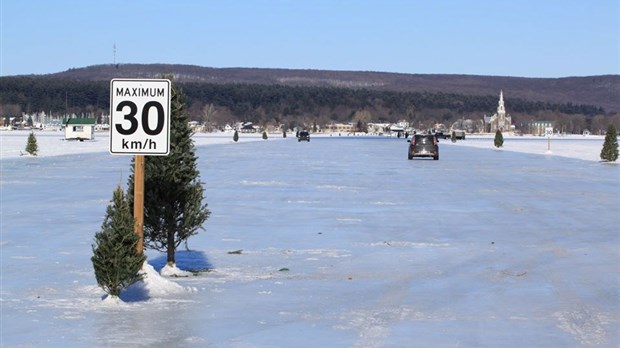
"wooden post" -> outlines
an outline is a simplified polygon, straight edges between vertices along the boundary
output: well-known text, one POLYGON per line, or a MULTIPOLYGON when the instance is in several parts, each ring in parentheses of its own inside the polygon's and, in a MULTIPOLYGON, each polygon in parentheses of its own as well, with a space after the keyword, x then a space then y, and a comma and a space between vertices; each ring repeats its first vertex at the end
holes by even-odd
POLYGON ((138 253, 143 254, 143 233, 144 211, 144 155, 135 155, 134 168, 134 204, 133 208, 134 216, 134 231, 139 237, 137 248, 138 253))

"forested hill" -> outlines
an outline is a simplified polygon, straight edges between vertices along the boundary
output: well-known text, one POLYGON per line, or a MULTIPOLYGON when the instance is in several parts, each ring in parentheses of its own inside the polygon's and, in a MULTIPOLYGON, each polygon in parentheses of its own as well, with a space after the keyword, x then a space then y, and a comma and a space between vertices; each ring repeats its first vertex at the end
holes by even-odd
POLYGON ((376 72, 310 70, 242 68, 215 68, 174 64, 110 64, 71 69, 64 72, 40 76, 65 79, 99 81, 118 77, 131 78, 156 78, 164 74, 172 74, 177 82, 198 82, 222 84, 234 83, 300 86, 333 87, 408 92, 437 92, 479 96, 498 95, 500 90, 504 90, 506 97, 526 100, 562 104, 581 104, 599 106, 610 112, 620 112, 620 75, 608 75, 581 77, 549 78, 532 78, 493 76, 430 74, 407 74, 376 72))

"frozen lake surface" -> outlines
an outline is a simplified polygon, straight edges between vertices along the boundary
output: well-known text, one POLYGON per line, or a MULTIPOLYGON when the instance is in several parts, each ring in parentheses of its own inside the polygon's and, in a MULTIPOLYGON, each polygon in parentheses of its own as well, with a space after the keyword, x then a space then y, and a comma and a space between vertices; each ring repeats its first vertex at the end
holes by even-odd
MULTIPOLYGON (((406 160, 406 143, 403 139, 374 137, 313 137, 309 143, 288 139, 235 143, 224 141, 196 148, 211 216, 198 236, 189 240, 189 251, 179 250, 177 266, 183 269, 212 269, 195 277, 173 279, 185 289, 176 293, 125 294, 126 303, 114 307, 102 302, 90 261, 91 247, 117 183, 126 187, 130 158, 99 152, 43 157, 2 157, 1 283, 1 347, 318 347, 616 347, 620 345, 620 166, 597 161, 441 143, 439 160, 406 160)), ((158 270, 165 262, 165 256, 149 250, 149 262, 158 270)))

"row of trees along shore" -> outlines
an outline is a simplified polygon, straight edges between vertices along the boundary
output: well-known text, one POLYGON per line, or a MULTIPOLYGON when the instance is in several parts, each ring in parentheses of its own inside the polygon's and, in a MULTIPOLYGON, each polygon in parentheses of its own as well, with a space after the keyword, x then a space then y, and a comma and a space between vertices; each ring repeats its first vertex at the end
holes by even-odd
MULTIPOLYGON (((381 91, 377 90, 328 87, 310 87, 274 85, 187 83, 178 85, 183 87, 187 98, 187 111, 189 119, 216 128, 237 122, 251 122, 265 128, 269 125, 283 125, 287 128, 302 127, 309 129, 315 126, 322 127, 334 123, 362 122, 393 123, 404 120, 419 128, 430 128, 437 123, 451 124, 462 119, 481 120, 484 114, 490 115, 496 112, 498 95, 480 96, 446 93, 381 91)), ((3 77, 0 86, 0 116, 18 116, 24 113, 46 112, 51 115, 94 115, 98 117, 109 114, 109 81, 83 81, 28 77, 3 77)), ((557 128, 569 133, 578 133, 587 128, 595 134, 604 132, 608 124, 620 124, 620 113, 606 113, 602 107, 592 105, 551 103, 518 99, 506 96, 506 107, 513 118, 512 124, 522 128, 531 121, 542 120, 555 122, 557 128)))

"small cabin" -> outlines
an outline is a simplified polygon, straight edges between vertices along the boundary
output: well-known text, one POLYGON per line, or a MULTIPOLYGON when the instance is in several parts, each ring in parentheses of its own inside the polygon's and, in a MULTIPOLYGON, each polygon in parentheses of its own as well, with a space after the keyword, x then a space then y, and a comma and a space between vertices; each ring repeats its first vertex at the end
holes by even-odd
POLYGON ((70 118, 63 121, 65 136, 65 140, 93 140, 95 136, 95 128, 96 120, 87 118, 70 118))

